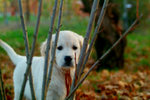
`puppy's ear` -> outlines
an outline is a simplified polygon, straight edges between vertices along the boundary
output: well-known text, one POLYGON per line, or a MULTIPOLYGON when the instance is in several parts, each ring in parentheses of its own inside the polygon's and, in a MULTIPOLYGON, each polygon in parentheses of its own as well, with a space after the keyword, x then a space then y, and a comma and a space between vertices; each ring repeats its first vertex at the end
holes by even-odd
POLYGON ((76 33, 73 34, 77 37, 77 38, 79 42, 80 46, 80 48, 82 48, 84 39, 83 36, 79 35, 76 33))
MULTIPOLYGON (((46 46, 47 46, 47 39, 41 44, 40 51, 42 56, 45 56, 45 52, 46 52, 46 46)), ((51 44, 52 48, 54 43, 53 43, 55 39, 55 34, 52 35, 52 43, 51 44)), ((51 53, 51 50, 50 51, 49 53, 51 53)), ((53 49, 51 48, 51 49, 53 49)))
MULTIPOLYGON (((83 36, 76 34, 77 38, 79 39, 80 47, 82 50, 84 40, 83 36)), ((89 43, 87 48, 86 52, 87 51, 89 47, 89 43)))
POLYGON ((78 38, 80 44, 80 48, 84 47, 83 46, 84 38, 83 37, 79 35, 78 38))
POLYGON ((52 37, 52 43, 54 46, 55 38, 56 34, 53 34, 52 37))
POLYGON ((47 43, 47 39, 41 44, 40 51, 42 56, 45 56, 46 49, 47 43))

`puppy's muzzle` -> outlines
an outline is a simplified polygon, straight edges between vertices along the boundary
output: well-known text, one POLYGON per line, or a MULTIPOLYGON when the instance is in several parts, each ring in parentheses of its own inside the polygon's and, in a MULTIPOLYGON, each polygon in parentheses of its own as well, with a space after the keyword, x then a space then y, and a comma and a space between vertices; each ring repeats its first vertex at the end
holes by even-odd
POLYGON ((64 59, 65 63, 64 66, 70 67, 68 66, 73 66, 72 59, 72 57, 70 56, 65 56, 64 59))

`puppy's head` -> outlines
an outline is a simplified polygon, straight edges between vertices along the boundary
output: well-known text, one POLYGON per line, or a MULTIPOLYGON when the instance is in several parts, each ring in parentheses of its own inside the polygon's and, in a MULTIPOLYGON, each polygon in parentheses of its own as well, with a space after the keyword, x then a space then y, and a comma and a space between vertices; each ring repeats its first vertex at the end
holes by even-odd
MULTIPOLYGON (((69 31, 60 31, 59 37, 57 45, 56 54, 56 61, 55 61, 58 67, 61 68, 67 68, 65 69, 70 68, 76 66, 74 65, 78 63, 78 60, 80 53, 83 43, 83 37, 73 32, 69 31)), ((46 47, 46 40, 41 46, 41 53, 43 57, 45 55, 46 47)), ((52 45, 54 45, 55 38, 55 34, 53 34, 52 39, 52 45)))

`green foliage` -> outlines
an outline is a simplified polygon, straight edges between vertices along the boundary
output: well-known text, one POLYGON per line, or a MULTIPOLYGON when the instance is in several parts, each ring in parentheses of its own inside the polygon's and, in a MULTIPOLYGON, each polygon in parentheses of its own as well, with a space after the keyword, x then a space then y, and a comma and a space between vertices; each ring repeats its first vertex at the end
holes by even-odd
MULTIPOLYGON (((19 19, 19 17, 15 16, 10 16, 12 17, 7 17, 8 19, 8 21, 18 21, 19 19)), ((0 22, 2 22, 3 23, 5 19, 3 18, 5 17, 0 16, 0 22)))
MULTIPOLYGON (((24 47, 24 43, 22 31, 22 28, 21 27, 15 30, 10 30, 6 31, 5 29, 5 32, 1 32, 2 30, 1 28, 0 33, 0 39, 1 39, 5 41, 12 46, 14 46, 12 47, 20 53, 23 54, 25 52, 24 47)), ((82 35, 85 35, 87 24, 88 22, 88 18, 84 18, 84 19, 81 17, 64 17, 62 20, 62 25, 61 30, 70 30, 78 33, 82 35)), ((37 39, 38 50, 39 48, 39 47, 42 41, 44 41, 46 39, 49 29, 49 25, 50 21, 49 23, 45 22, 50 20, 46 20, 42 18, 41 22, 42 22, 39 29, 38 40, 37 39)), ((34 25, 28 25, 27 29, 29 40, 30 46, 31 46, 34 30, 34 25)), ((57 22, 57 18, 56 21, 54 31, 54 33, 56 28, 57 22)), ((12 19, 13 19, 13 17, 9 18, 12 19)), ((2 51, 1 49, 0 47, 0 51, 2 51)), ((35 20, 35 18, 33 18, 34 20, 35 20)), ((2 19, 1 19, 2 21, 4 20, 2 19)), ((34 22, 36 21, 34 21, 32 21, 34 22)))
POLYGON ((150 51, 150 46, 149 48, 150 42, 150 33, 149 35, 150 30, 146 29, 144 33, 144 34, 139 31, 138 32, 138 28, 137 31, 134 32, 128 35, 127 39, 128 41, 126 49, 125 56, 124 55, 126 62, 126 63, 130 65, 130 67, 137 67, 137 68, 142 66, 143 67, 150 67, 150 56, 149 56, 150 54, 149 49, 150 51))
MULTIPOLYGON (((149 58, 150 52, 149 53, 150 47, 147 46, 150 45, 150 30, 148 26, 149 26, 150 21, 146 20, 141 22, 141 26, 136 28, 136 30, 127 36, 127 46, 126 48, 124 58, 125 56, 125 63, 130 64, 134 66, 149 66, 150 64, 150 56, 149 58)), ((9 26, 8 29, 8 30, 3 31, 3 29, 0 30, 0 39, 4 40, 5 41, 13 47, 19 54, 23 54, 24 56, 25 51, 24 46, 24 42, 23 38, 22 31, 21 27, 15 30, 9 30, 9 26)), ((86 30, 88 23, 88 17, 83 18, 78 16, 74 16, 70 17, 66 16, 63 16, 62 21, 62 25, 61 30, 70 30, 75 32, 84 36, 86 32, 86 30)), ((48 20, 43 17, 42 18, 38 36, 37 44, 36 46, 38 54, 39 54, 40 49, 39 51, 40 44, 46 39, 48 32, 49 28, 49 24, 50 22, 48 18, 48 20)), ((28 25, 27 30, 28 28, 28 33, 30 46, 31 46, 33 31, 34 33, 34 25, 28 25)), ((90 55, 94 58, 95 58, 96 54, 94 52, 90 55)), ((33 16, 32 16, 33 22, 31 23, 35 23, 36 18, 33 16)), ((57 24, 57 20, 59 19, 56 19, 56 21, 54 31, 55 31, 57 24)), ((0 53, 4 52, 0 47, 0 53)), ((10 20, 14 20, 13 16, 12 18, 11 16, 10 20)), ((0 20, 3 21, 3 19, 0 20)))

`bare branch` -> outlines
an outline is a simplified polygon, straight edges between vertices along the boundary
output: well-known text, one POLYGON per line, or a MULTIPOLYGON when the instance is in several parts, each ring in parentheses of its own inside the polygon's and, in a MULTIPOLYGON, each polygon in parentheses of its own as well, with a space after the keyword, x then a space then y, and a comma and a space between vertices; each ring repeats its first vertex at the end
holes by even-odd
MULTIPOLYGON (((42 0, 40 0, 39 3, 38 13, 36 25, 34 33, 33 38, 32 46, 30 55, 29 60, 30 63, 28 64, 32 64, 32 59, 34 54, 35 48, 35 46, 37 38, 39 27, 41 15, 42 4, 42 0)), ((33 83, 32 74, 31 75, 32 71, 30 71, 29 79, 30 85, 31 90, 32 100, 36 100, 34 88, 33 85, 34 87, 33 83)), ((31 68, 31 65, 27 65, 30 66, 31 68)))
POLYGON ((0 88, 0 100, 3 100, 3 95, 1 87, 0 88))
POLYGON ((127 36, 127 35, 138 22, 141 18, 143 16, 140 16, 140 17, 133 22, 133 23, 121 37, 114 43, 112 47, 111 47, 97 60, 92 66, 89 70, 84 76, 77 84, 75 88, 74 88, 66 99, 67 100, 72 96, 70 95, 74 95, 73 94, 76 90, 82 83, 93 69, 94 68, 95 68, 97 64, 101 63, 102 61, 112 50, 113 49, 119 44, 121 40, 127 36))
POLYGON ((136 0, 136 18, 140 17, 139 16, 139 0, 136 0))
MULTIPOLYGON (((22 10, 21 0, 18 0, 20 13, 21 23, 23 31, 23 33, 25 44, 26 55, 27 61, 27 65, 29 65, 29 50, 28 39, 27 32, 24 20, 24 18, 22 10)), ((30 65, 29 68, 28 66, 24 75, 24 78, 23 83, 21 89, 19 100, 22 100, 24 93, 26 83, 28 75, 30 72, 30 68, 31 70, 30 65)), ((30 79, 32 79, 31 77, 30 79)))
MULTIPOLYGON (((92 29, 93 24, 95 19, 97 9, 99 2, 99 0, 94 0, 92 7, 92 11, 91 11, 89 23, 87 29, 86 36, 85 36, 83 45, 80 55, 79 61, 77 67, 77 79, 78 81, 78 76, 81 70, 81 66, 83 65, 84 57, 85 59, 86 52, 85 52, 87 49, 88 44, 92 29)), ((73 83, 72 81, 71 90, 72 91, 75 85, 76 78, 74 77, 76 76, 74 73, 73 83)), ((71 100, 73 100, 73 96, 72 95, 71 100)))
POLYGON ((57 30, 54 44, 54 48, 52 50, 52 57, 51 55, 52 59, 50 63, 48 77, 47 84, 47 88, 48 88, 51 80, 52 72, 53 65, 55 58, 56 51, 58 39, 59 37, 59 35, 61 24, 62 10, 63 4, 63 0, 61 0, 59 11, 59 16, 58 21, 57 28, 56 32, 57 30))
POLYGON ((83 66, 80 68, 82 68, 80 73, 79 74, 79 78, 80 78, 84 70, 85 66, 86 63, 88 59, 92 49, 93 45, 95 41, 100 28, 102 24, 103 20, 107 7, 109 0, 105 0, 100 14, 97 24, 95 29, 93 38, 92 39, 88 50, 85 58, 83 66))
POLYGON ((22 86, 20 95, 19 100, 22 100, 25 88, 28 75, 30 72, 29 78, 30 88, 31 90, 32 100, 36 100, 34 88, 33 84, 32 73, 31 68, 32 60, 34 52, 35 46, 36 41, 39 27, 41 12, 42 4, 42 0, 40 0, 39 5, 38 11, 38 15, 35 31, 33 37, 33 41, 31 51, 29 56, 29 49, 28 40, 27 33, 24 21, 22 10, 21 0, 18 0, 19 4, 20 14, 22 27, 24 35, 25 44, 26 50, 27 63, 27 67, 24 78, 22 86))
POLYGON ((82 66, 86 53, 85 50, 86 52, 89 40, 91 34, 92 28, 95 18, 97 9, 99 2, 99 0, 94 0, 91 13, 89 23, 87 29, 86 36, 85 36, 83 45, 80 56, 79 61, 77 68, 77 73, 79 76, 81 66, 82 66))
POLYGON ((53 14, 52 14, 50 27, 48 35, 47 43, 46 52, 44 53, 46 53, 45 57, 44 68, 43 78, 42 91, 42 96, 41 100, 45 100, 46 98, 47 93, 46 95, 46 93, 47 89, 46 91, 47 83, 47 77, 48 63, 49 51, 51 47, 50 45, 51 41, 52 35, 54 24, 56 13, 56 11, 58 0, 55 0, 55 3, 53 9, 53 14))
POLYGON ((26 49, 25 47, 26 53, 26 57, 29 58, 29 50, 28 39, 26 26, 24 20, 23 12, 22 11, 22 7, 21 0, 18 0, 19 6, 20 15, 22 30, 23 28, 23 34, 25 45, 26 49))
POLYGON ((4 87, 4 85, 2 75, 1 68, 0 66, 0 87, 1 85, 0 90, 0 100, 6 100, 5 92, 4 87))

